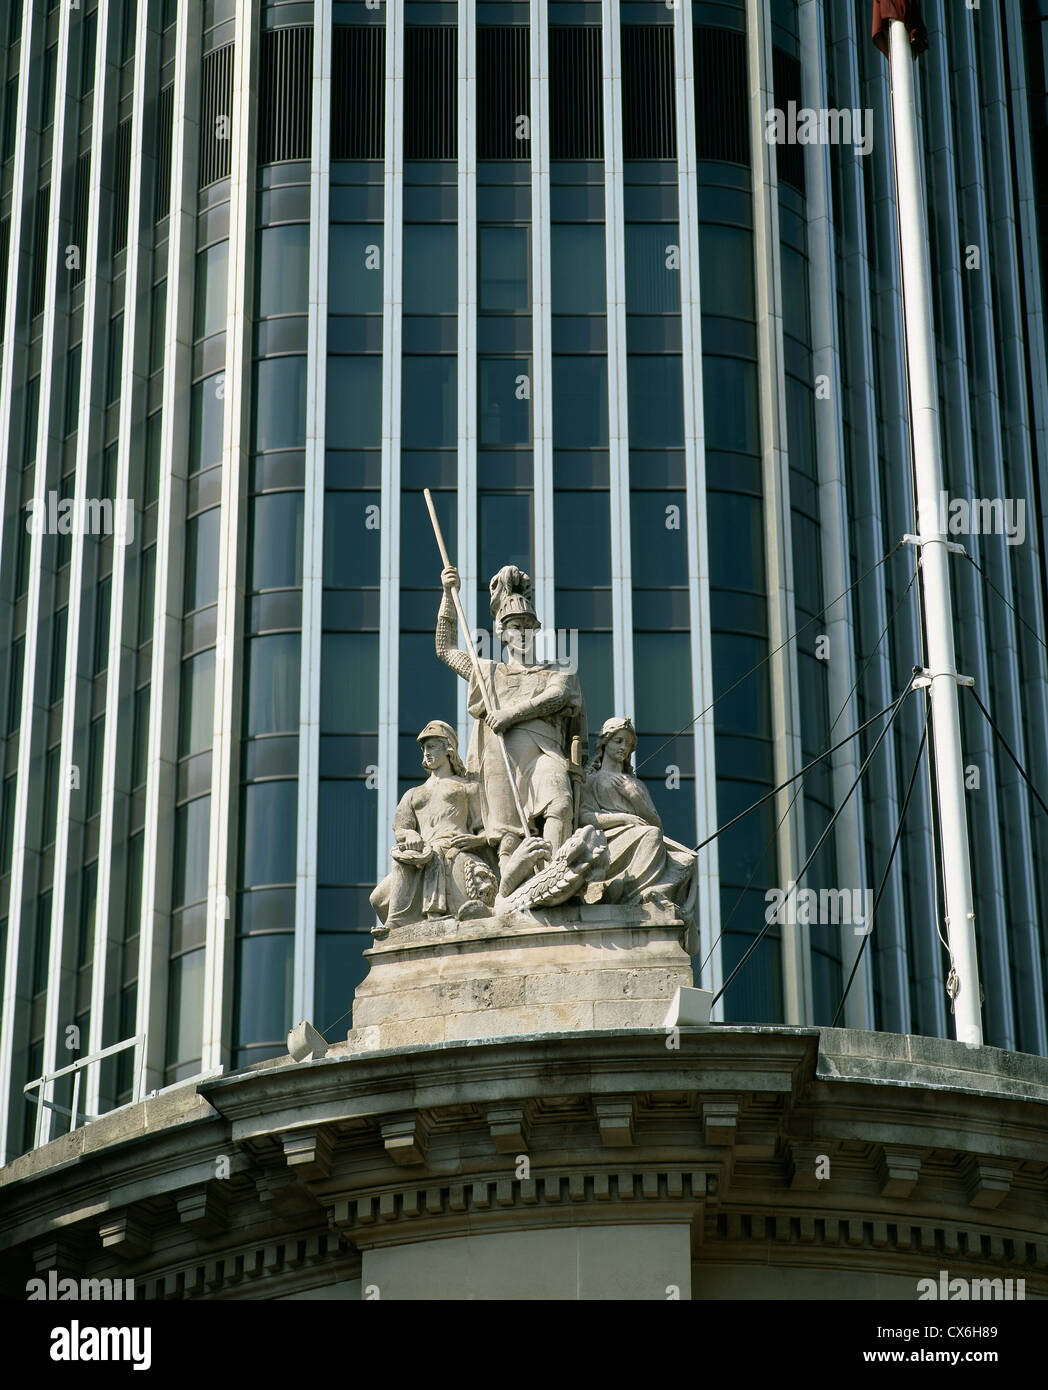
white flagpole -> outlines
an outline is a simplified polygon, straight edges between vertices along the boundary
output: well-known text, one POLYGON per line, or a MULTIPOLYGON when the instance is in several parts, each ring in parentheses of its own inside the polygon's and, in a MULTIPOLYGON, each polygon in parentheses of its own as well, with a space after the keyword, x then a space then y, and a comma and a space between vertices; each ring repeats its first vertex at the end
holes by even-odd
POLYGON ((974 906, 967 825, 949 572, 949 552, 940 517, 942 482, 941 445, 928 253, 921 180, 912 55, 907 27, 895 19, 889 25, 892 104, 908 373, 918 509, 918 521, 936 774, 944 868, 947 934, 953 969, 955 1036, 970 1045, 982 1043, 981 998, 974 928, 974 906))

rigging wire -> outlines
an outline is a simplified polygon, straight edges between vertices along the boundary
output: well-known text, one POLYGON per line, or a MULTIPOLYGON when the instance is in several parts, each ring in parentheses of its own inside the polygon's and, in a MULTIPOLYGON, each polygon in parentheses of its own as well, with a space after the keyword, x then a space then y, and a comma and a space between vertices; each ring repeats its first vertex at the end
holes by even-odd
POLYGON ((1001 590, 997 587, 984 569, 967 550, 962 550, 963 555, 976 570, 993 591, 1011 611, 1018 621, 1028 630, 1043 649, 1048 653, 1048 645, 1034 627, 1022 616, 1014 605, 1001 590))
MULTIPOLYGON (((740 906, 758 870, 765 859, 781 828, 791 813, 803 788, 803 781, 797 787, 789 804, 770 835, 747 880, 699 967, 700 973, 704 970, 717 944, 723 937, 740 906)), ((877 653, 916 579, 918 571, 915 566, 914 572, 882 629, 874 646, 857 675, 840 709, 831 724, 827 734, 828 738, 848 707, 856 690, 877 653)))
POLYGON ((839 595, 751 668, 742 675, 684 726, 669 737, 651 753, 635 765, 636 773, 672 742, 690 729, 742 683, 762 668, 810 626, 828 613, 836 604, 840 602, 871 574, 887 562, 905 542, 901 539, 885 555, 839 595))
MULTIPOLYGON (((900 711, 907 695, 912 691, 912 678, 906 685, 895 702, 890 715, 844 798, 831 817, 818 841, 800 870, 787 897, 794 891, 843 811, 900 711)), ((711 1006, 721 997, 764 937, 773 923, 767 919, 765 925, 724 983, 714 996, 711 1006)), ((914 668, 915 675, 919 668, 914 668)))
POLYGON ((888 882, 890 872, 901 837, 905 818, 917 778, 926 743, 930 716, 930 702, 926 700, 926 713, 920 743, 903 802, 895 834, 869 919, 866 924, 867 929, 855 958, 840 1001, 830 1026, 836 1028, 865 951, 880 902, 888 882))
POLYGON ((973 687, 968 687, 973 698, 989 724, 993 732, 1026 783, 1031 793, 1043 810, 1048 814, 1048 805, 1043 797, 1039 793, 995 722, 973 687))
POLYGON ((693 853, 698 852, 766 802, 776 796, 795 781, 803 777, 821 762, 844 746, 891 710, 894 702, 890 703, 831 747, 817 754, 807 765, 760 798, 715 831, 693 849, 693 853))

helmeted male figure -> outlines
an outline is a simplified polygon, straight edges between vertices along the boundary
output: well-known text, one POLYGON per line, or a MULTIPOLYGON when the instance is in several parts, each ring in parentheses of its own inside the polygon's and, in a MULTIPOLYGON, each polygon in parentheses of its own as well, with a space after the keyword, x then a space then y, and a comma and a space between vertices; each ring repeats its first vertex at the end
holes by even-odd
POLYGON ((475 721, 466 763, 467 772, 478 777, 485 834, 497 845, 501 867, 526 838, 515 805, 505 765, 495 737, 501 732, 527 821, 527 839, 540 833, 554 854, 576 829, 576 783, 581 781, 586 745, 585 707, 577 674, 561 665, 532 661, 534 634, 541 624, 531 604, 531 579, 515 566, 505 566, 490 581, 491 609, 496 631, 507 649, 508 661, 478 660, 497 708, 489 711, 469 655, 454 645, 457 624, 451 593, 460 584, 456 568, 448 567, 442 573, 443 595, 436 626, 436 652, 442 661, 469 683, 468 708, 475 721))

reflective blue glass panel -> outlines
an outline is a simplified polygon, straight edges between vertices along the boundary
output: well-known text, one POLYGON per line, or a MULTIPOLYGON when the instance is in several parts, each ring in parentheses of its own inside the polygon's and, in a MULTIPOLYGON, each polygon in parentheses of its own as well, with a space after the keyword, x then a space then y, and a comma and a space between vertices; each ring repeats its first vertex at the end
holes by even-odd
POLYGON ((364 633, 325 633, 322 638, 321 679, 321 733, 328 734, 373 732, 378 730, 378 634, 364 633))
POLYGON ((530 273, 529 230, 525 227, 483 227, 479 227, 479 307, 481 311, 502 312, 525 311, 530 307, 530 273))
POLYGON ((308 310, 309 242, 309 223, 299 223, 263 228, 259 234, 256 264, 257 287, 256 318, 287 314, 305 314, 308 310))
POLYGON ((457 227, 453 224, 405 224, 403 238, 403 314, 435 315, 456 313, 458 306, 457 277, 457 227))
POLYGON ((244 788, 241 835, 242 853, 242 882, 245 887, 263 884, 294 884, 296 872, 297 782, 292 780, 253 783, 244 788))
POLYGON ((608 398, 607 359, 603 356, 553 356, 552 363, 553 398, 553 442, 557 449, 581 449, 606 447, 608 442, 608 398))
POLYGON ((601 224, 566 224, 554 223, 551 227, 551 305, 554 313, 574 315, 603 314, 606 308, 605 227, 601 224))
POLYGON ((383 305, 383 288, 384 274, 382 264, 383 226, 376 224, 356 224, 352 225, 333 223, 330 227, 329 251, 330 255, 328 309, 330 314, 350 314, 381 313, 383 305))
POLYGON ((381 447, 382 369, 381 356, 331 356, 328 360, 327 403, 327 448, 334 449, 381 447))
POLYGON ((273 733, 297 732, 299 727, 300 671, 300 635, 296 633, 280 633, 251 638, 246 644, 246 663, 245 676, 247 689, 245 734, 249 736, 273 733))
POLYGON ((304 355, 266 359, 255 364, 255 448, 259 453, 267 450, 304 448, 305 438, 307 360, 304 355))
POLYGON ((251 543, 248 584, 252 591, 300 586, 302 581, 302 563, 303 493, 290 491, 270 493, 249 499, 249 520, 251 543))

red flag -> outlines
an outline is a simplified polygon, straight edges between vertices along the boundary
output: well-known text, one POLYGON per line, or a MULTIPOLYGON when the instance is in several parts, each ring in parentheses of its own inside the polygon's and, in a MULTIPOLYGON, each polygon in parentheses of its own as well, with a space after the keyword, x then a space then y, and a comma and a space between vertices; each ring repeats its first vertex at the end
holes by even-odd
POLYGON ((873 11, 872 38, 875 45, 885 57, 889 57, 889 25, 891 21, 898 20, 904 23, 909 33, 912 54, 914 59, 928 49, 927 31, 922 18, 918 0, 874 0, 873 11))

